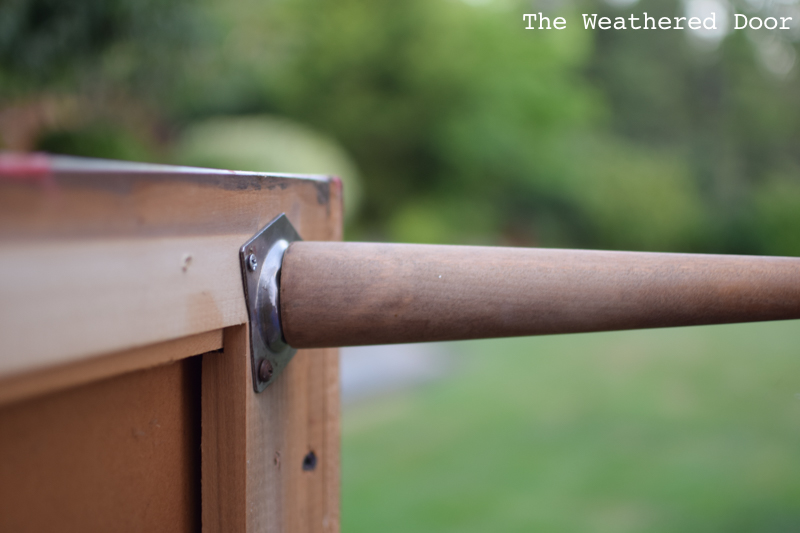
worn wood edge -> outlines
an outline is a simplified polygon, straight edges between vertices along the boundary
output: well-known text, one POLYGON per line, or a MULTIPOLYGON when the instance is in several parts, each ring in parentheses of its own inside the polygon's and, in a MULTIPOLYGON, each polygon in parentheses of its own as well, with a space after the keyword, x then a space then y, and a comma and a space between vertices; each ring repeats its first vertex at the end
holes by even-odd
POLYGON ((184 175, 215 175, 227 178, 246 176, 266 176, 300 180, 328 181, 328 175, 313 174, 243 171, 175 165, 171 165, 75 156, 41 153, 0 153, 0 179, 35 180, 45 179, 55 174, 130 174, 179 176, 184 175))
POLYGON ((38 371, 15 375, 0 379, 0 405, 3 405, 41 395, 135 371, 170 363, 181 359, 221 349, 223 345, 223 337, 222 330, 214 330, 139 348, 131 349, 89 359, 42 369, 38 371))
POLYGON ((135 238, 216 235, 248 233, 252 236, 280 212, 284 212, 296 223, 298 216, 307 219, 299 225, 313 224, 327 217, 336 182, 319 176, 299 176, 165 167, 164 171, 131 171, 127 168, 99 167, 90 170, 84 165, 76 165, 70 170, 55 170, 39 175, 34 172, 17 176, 0 176, 0 241, 13 242, 91 238, 135 238))

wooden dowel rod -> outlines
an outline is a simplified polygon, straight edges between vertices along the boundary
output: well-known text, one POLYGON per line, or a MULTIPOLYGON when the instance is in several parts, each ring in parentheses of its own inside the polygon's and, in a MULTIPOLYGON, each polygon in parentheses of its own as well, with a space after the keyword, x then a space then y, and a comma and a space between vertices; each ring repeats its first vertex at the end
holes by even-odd
POLYGON ((729 256, 537 249, 357 243, 297 242, 289 247, 282 266, 280 302, 284 338, 296 348, 434 341, 776 320, 800 318, 800 258, 729 256))

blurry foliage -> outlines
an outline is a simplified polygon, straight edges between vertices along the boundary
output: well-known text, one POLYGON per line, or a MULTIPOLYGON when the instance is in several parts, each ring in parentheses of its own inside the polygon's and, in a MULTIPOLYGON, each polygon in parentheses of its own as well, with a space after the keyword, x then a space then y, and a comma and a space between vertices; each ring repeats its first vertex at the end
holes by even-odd
MULTIPOLYGON (((359 167, 343 177, 354 184, 359 174, 365 199, 348 222, 348 237, 433 242, 458 242, 749 253, 797 254, 800 229, 800 100, 797 68, 780 77, 764 66, 765 39, 755 32, 733 32, 717 48, 693 41, 683 31, 584 31, 579 23, 581 11, 613 15, 645 11, 658 16, 682 15, 683 3, 676 0, 644 0, 622 9, 594 0, 559 5, 495 0, 475 5, 459 0, 342 0, 334 3, 311 0, 72 0, 7 0, 0 9, 0 109, 56 94, 78 95, 82 108, 79 120, 43 122, 33 148, 86 155, 240 167, 267 164, 260 170, 291 171, 299 167, 273 158, 266 163, 237 153, 236 135, 205 131, 204 146, 227 146, 225 159, 200 161, 189 149, 203 123, 239 115, 244 125, 260 116, 286 117, 340 143, 359 167), (524 31, 520 13, 540 10, 569 17, 566 31, 524 31), (148 111, 130 116, 130 101, 148 111)), ((290 151, 300 167, 315 160, 314 149, 302 143, 290 151)), ((752 12, 754 4, 743 3, 736 9, 752 12)))
POLYGON ((780 250, 783 254, 800 256, 800 199, 800 181, 797 177, 800 171, 796 169, 790 176, 775 176, 759 188, 755 200, 756 204, 754 220, 755 232, 761 239, 765 248, 769 250, 780 250))
POLYGON ((117 82, 126 84, 127 90, 143 91, 157 88, 177 61, 180 53, 193 43, 190 28, 195 18, 191 14, 189 0, 77 0, 65 2, 60 0, 4 0, 0 5, 0 90, 4 97, 18 97, 41 91, 91 91, 117 82))
POLYGON ((705 237, 705 223, 708 217, 700 198, 697 184, 691 179, 687 163, 680 155, 667 150, 633 145, 619 140, 602 139, 593 143, 569 147, 575 154, 563 154, 564 160, 572 160, 573 166, 560 183, 562 189, 561 196, 574 202, 586 219, 586 246, 600 241, 613 249, 684 249, 699 245, 705 237))
POLYGON ((153 155, 151 150, 129 131, 112 124, 100 124, 96 123, 85 129, 57 130, 50 131, 40 137, 38 141, 38 149, 51 153, 90 157, 101 155, 106 158, 122 160, 139 161, 145 160, 153 155))

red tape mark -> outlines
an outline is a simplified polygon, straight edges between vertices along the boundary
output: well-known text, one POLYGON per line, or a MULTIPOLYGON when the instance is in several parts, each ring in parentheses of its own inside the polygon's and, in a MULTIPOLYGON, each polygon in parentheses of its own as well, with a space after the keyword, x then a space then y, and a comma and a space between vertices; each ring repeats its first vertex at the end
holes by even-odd
POLYGON ((47 155, 39 153, 0 153, 0 180, 27 181, 41 183, 48 182, 52 174, 51 161, 47 155))

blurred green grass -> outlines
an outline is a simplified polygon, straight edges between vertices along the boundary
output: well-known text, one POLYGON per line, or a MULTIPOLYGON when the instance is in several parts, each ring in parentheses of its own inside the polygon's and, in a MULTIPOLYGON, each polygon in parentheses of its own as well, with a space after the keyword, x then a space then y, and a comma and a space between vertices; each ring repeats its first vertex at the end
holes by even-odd
POLYGON ((452 377, 402 393, 357 404, 345 411, 343 423, 343 528, 345 532, 549 531, 604 532, 647 531, 800 531, 800 321, 453 343, 458 368, 452 377))

